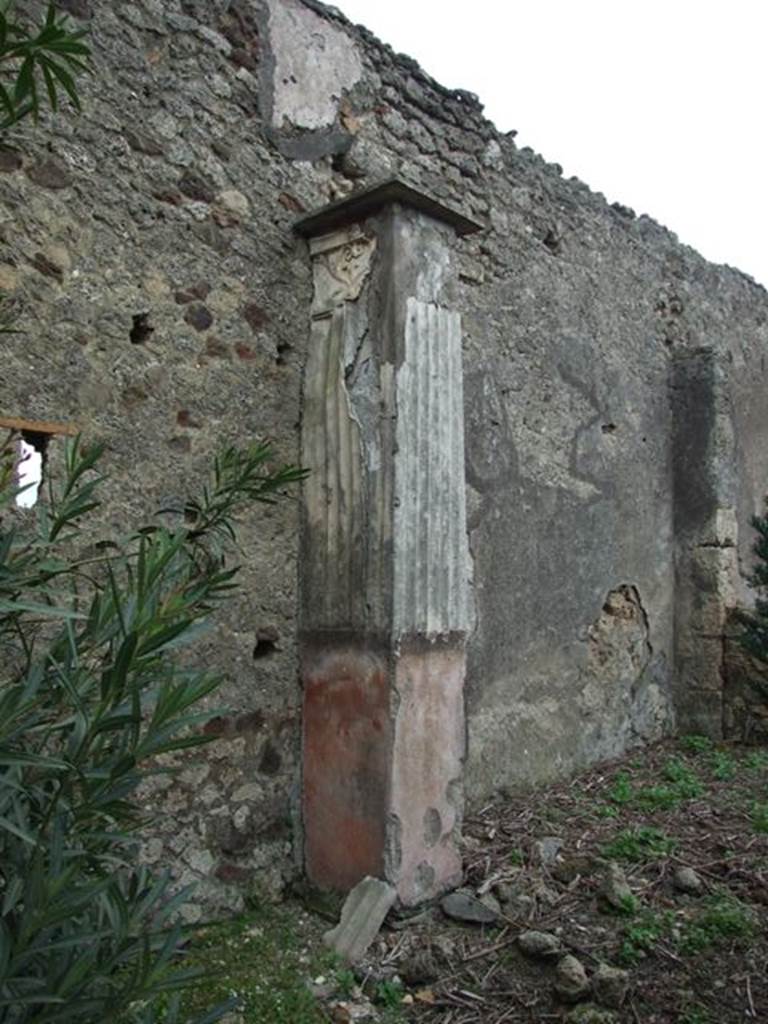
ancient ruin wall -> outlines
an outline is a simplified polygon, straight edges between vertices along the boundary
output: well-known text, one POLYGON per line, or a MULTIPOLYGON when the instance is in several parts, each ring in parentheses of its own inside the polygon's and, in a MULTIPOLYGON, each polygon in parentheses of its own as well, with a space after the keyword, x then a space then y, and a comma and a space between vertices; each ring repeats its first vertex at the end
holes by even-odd
MULTIPOLYGON (((108 499, 101 530, 128 524, 192 486, 221 444, 270 437, 285 460, 297 457, 300 383, 310 333, 311 271, 306 244, 291 230, 299 214, 395 174, 486 225, 484 232, 456 244, 463 332, 468 531, 473 568, 473 630, 468 651, 468 796, 475 801, 497 787, 547 779, 673 727, 674 661, 684 643, 710 628, 674 605, 692 577, 691 560, 674 541, 688 492, 674 487, 673 470, 685 456, 689 422, 675 373, 688 352, 710 352, 718 367, 738 464, 737 486, 712 505, 730 509, 732 541, 749 550, 748 518, 760 505, 766 477, 764 360, 767 305, 765 291, 735 271, 710 266, 652 221, 615 206, 492 128, 472 95, 443 89, 364 31, 310 0, 139 0, 117 4, 69 0, 60 4, 90 26, 98 73, 84 85, 84 114, 18 129, 13 151, 0 151, 0 287, 17 302, 25 335, 4 340, 0 413, 75 423, 108 445, 108 499)), ((202 899, 234 906, 251 880, 274 885, 291 870, 291 820, 298 765, 298 693, 295 641, 297 550, 295 507, 288 503, 266 514, 258 509, 242 523, 243 593, 201 648, 201 659, 226 677, 216 742, 146 800, 160 815, 146 855, 175 863, 184 880, 203 879, 202 899)), ((685 552, 707 543, 694 536, 685 552)))

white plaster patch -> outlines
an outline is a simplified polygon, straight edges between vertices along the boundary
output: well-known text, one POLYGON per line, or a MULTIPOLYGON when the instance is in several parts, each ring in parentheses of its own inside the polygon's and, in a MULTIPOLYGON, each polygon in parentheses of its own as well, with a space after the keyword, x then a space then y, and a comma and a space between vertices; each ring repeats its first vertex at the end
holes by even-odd
POLYGON ((270 12, 269 31, 271 48, 274 57, 272 125, 280 129, 287 121, 300 128, 319 129, 332 125, 337 115, 338 105, 344 91, 352 87, 362 76, 362 62, 354 44, 345 32, 293 0, 268 0, 270 12))

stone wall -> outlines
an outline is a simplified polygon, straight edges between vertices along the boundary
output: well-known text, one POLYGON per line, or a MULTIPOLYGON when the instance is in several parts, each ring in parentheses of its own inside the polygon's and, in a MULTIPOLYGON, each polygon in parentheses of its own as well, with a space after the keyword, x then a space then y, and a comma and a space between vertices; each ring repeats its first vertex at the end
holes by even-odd
MULTIPOLYGON (((313 0, 141 0, 117 4, 67 0, 60 5, 90 27, 97 72, 83 87, 83 114, 21 127, 0 158, 0 286, 16 303, 25 335, 4 340, 0 414, 73 423, 108 445, 108 500, 100 530, 131 523, 195 483, 221 444, 271 438, 281 459, 298 458, 301 377, 310 337, 312 278, 307 244, 292 229, 298 216, 394 174, 484 225, 484 231, 453 243, 463 335, 468 533, 473 572, 472 621, 467 670, 467 796, 476 802, 495 789, 553 777, 673 729, 676 707, 685 723, 717 733, 722 718, 722 625, 728 604, 745 594, 740 569, 750 554, 749 516, 760 507, 768 476, 765 364, 768 304, 764 290, 734 270, 711 266, 653 221, 615 205, 493 128, 473 95, 441 88, 416 66, 313 0)), ((294 870, 291 840, 299 762, 299 691, 296 657, 297 513, 291 502, 247 517, 241 531, 244 591, 199 650, 200 659, 225 676, 215 742, 145 798, 159 813, 146 856, 174 863, 184 880, 203 879, 202 897, 213 906, 235 906, 250 883, 275 887, 294 870)))

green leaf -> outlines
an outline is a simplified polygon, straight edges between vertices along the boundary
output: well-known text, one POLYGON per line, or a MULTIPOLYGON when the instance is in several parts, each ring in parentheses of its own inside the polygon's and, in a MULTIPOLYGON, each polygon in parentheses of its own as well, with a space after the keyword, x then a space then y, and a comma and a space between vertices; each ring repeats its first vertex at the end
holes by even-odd
POLYGON ((19 766, 45 768, 57 771, 67 770, 71 767, 67 761, 46 755, 39 755, 29 752, 18 752, 4 749, 0 745, 0 766, 19 766))
POLYGON ((34 846, 37 844, 37 840, 32 834, 17 823, 11 821, 4 817, 0 817, 0 830, 4 830, 16 836, 29 844, 34 846))
POLYGON ((46 61, 41 61, 41 69, 43 73, 45 83, 49 101, 52 110, 56 112, 58 108, 58 102, 55 82, 51 70, 46 61))
MULTIPOLYGON (((50 71, 59 81, 69 97, 72 103, 79 112, 81 105, 74 80, 73 76, 60 64, 47 60, 43 66, 46 71, 50 71)), ((52 102, 53 110, 57 109, 52 102)))
POLYGON ((34 75, 34 58, 30 55, 25 58, 18 72, 14 92, 13 102, 17 107, 29 97, 34 109, 37 110, 37 105, 34 75))
POLYGON ((0 599, 0 616, 4 613, 16 613, 25 612, 52 618, 79 620, 87 619, 85 615, 72 609, 19 600, 9 601, 0 599))

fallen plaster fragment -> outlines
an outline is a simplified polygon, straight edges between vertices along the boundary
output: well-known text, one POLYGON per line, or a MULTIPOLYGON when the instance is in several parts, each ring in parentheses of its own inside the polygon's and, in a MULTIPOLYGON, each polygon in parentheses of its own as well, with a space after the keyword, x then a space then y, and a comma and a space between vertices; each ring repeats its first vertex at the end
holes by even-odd
POLYGON ((355 962, 362 958, 377 934, 388 912, 395 901, 397 894, 395 888, 383 881, 367 876, 350 891, 342 907, 340 923, 334 928, 325 933, 323 937, 325 943, 339 955, 350 962, 355 962))

